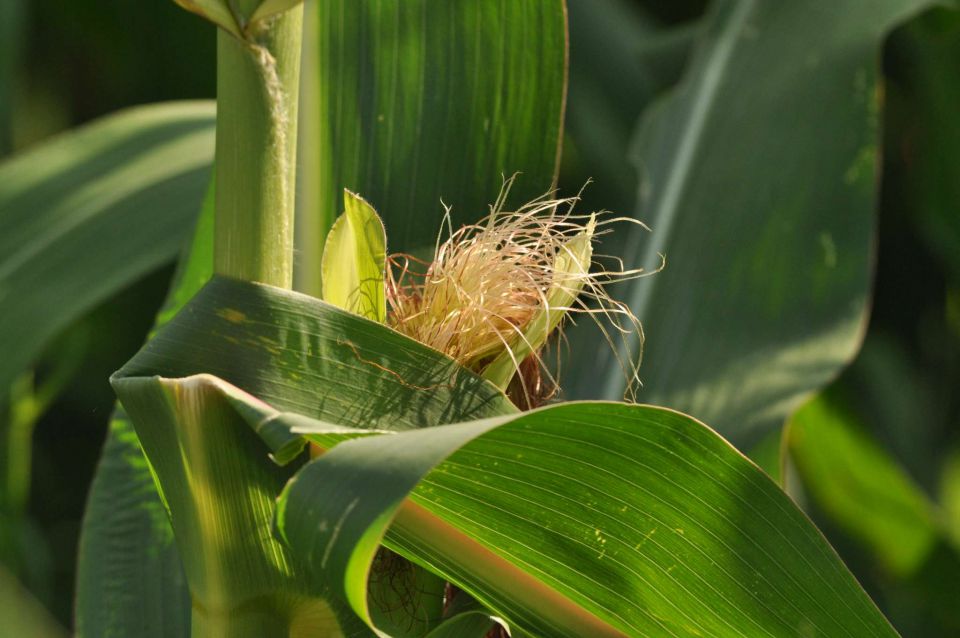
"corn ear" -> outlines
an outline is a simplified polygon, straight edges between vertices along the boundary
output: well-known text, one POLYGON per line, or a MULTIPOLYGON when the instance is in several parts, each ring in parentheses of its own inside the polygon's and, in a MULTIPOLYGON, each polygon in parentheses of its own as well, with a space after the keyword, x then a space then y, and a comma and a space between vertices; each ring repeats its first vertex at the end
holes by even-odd
POLYGON ((595 215, 590 220, 583 230, 562 246, 555 258, 554 265, 554 281, 546 295, 545 302, 528 324, 484 370, 482 376, 504 390, 517 371, 519 363, 542 347, 551 333, 560 323, 576 299, 584 284, 592 259, 592 241, 596 226, 595 215))

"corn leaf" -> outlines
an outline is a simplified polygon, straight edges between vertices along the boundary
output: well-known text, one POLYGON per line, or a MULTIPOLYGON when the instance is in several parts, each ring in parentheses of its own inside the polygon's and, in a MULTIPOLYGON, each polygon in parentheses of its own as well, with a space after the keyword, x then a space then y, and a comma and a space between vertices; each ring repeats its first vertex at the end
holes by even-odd
POLYGON ((788 432, 789 452, 811 497, 843 530, 860 541, 883 568, 902 577, 916 573, 933 554, 938 541, 947 535, 937 508, 905 471, 864 429, 851 412, 829 396, 821 395, 803 406, 790 420, 788 432))
POLYGON ((131 109, 107 117, 45 143, 0 165, 0 353, 0 394, 37 356, 50 339, 88 310, 147 273, 174 259, 191 232, 209 175, 213 149, 213 104, 209 102, 182 102, 131 109))
MULTIPOLYGON (((543 636, 744 635, 896 636, 821 536, 789 499, 757 468, 701 423, 667 409, 604 403, 565 404, 519 415, 494 387, 435 352, 384 327, 305 296, 265 286, 216 278, 113 379, 135 420, 149 458, 164 486, 176 528, 207 495, 176 487, 179 481, 208 472, 202 465, 185 472, 187 446, 212 463, 227 462, 196 446, 207 430, 189 425, 199 404, 183 399, 203 389, 214 431, 230 429, 255 464, 258 446, 235 428, 251 428, 262 435, 259 452, 265 462, 269 451, 288 464, 260 473, 290 473, 300 467, 296 440, 302 436, 330 450, 302 468, 280 497, 277 527, 292 549, 282 554, 295 567, 298 590, 334 602, 345 599, 369 625, 377 625, 367 597, 367 575, 380 543, 452 580, 516 629, 543 636)), ((232 527, 231 502, 249 499, 250 490, 222 488, 210 523, 215 530, 232 527)), ((238 581, 236 602, 274 580, 233 573, 218 582, 238 581)), ((187 566, 197 582, 207 582, 212 564, 187 566)), ((257 513, 262 539, 269 537, 270 511, 257 513)))
MULTIPOLYGON (((105 445, 90 490, 81 531, 78 565, 76 619, 78 636, 118 638, 134 635, 145 638, 187 634, 191 625, 189 593, 181 559, 174 541, 167 510, 156 491, 153 477, 130 419, 121 406, 117 405, 112 416, 105 445)), ((210 278, 213 270, 213 240, 214 190, 211 186, 204 201, 191 243, 183 250, 173 286, 156 320, 157 328, 164 326, 210 278)))
MULTIPOLYGON (((372 553, 380 539, 390 548, 448 577, 518 629, 542 636, 797 636, 814 635, 897 636, 823 538, 789 499, 757 468, 706 427, 687 416, 661 408, 604 403, 570 403, 528 413, 399 434, 374 436, 342 443, 306 466, 286 488, 278 508, 279 528, 291 546, 310 561, 322 582, 339 587, 361 617, 365 614, 363 592, 372 553)), ((323 444, 331 441, 300 425, 294 429, 323 444)))
MULTIPOLYGON (((213 103, 187 101, 126 110, 60 136, 0 165, 0 347, 5 355, 0 365, 0 388, 9 388, 13 379, 34 360, 56 334, 107 297, 174 258, 190 234, 208 177, 213 151, 213 103)), ((81 544, 77 612, 78 634, 89 636, 167 635, 181 633, 189 624, 189 602, 169 527, 138 445, 121 411, 112 420, 106 455, 94 483, 81 544)))
MULTIPOLYGON (((879 44, 890 28, 933 2, 926 0, 880 0, 873 2, 722 0, 713 5, 684 79, 671 96, 643 114, 631 156, 642 177, 636 215, 651 226, 652 234, 631 229, 604 251, 623 257, 629 266, 654 268, 664 253, 667 267, 657 275, 632 282, 621 293, 645 328, 641 400, 678 408, 708 422, 739 445, 748 445, 784 420, 811 391, 822 386, 854 355, 862 339, 870 280, 878 154, 878 113, 883 95, 878 83, 879 44)), ((571 398, 621 398, 626 384, 615 358, 596 349, 597 337, 585 321, 582 335, 570 332, 577 372, 566 379, 571 398)))
MULTIPOLYGON (((149 463, 158 478, 178 541, 192 550, 181 553, 195 608, 232 616, 255 608, 267 618, 308 619, 311 631, 349 632, 353 618, 325 588, 308 588, 302 565, 271 537, 273 499, 293 470, 304 441, 275 424, 279 416, 275 409, 292 410, 335 424, 332 430, 416 428, 455 420, 516 411, 498 390, 436 352, 366 320, 311 297, 216 277, 114 377, 114 388, 132 416, 149 463), (290 466, 280 468, 267 458, 267 450, 246 422, 267 442, 275 460, 290 466), (249 391, 269 400, 269 406, 250 396, 249 391)), ((440 619, 428 618, 428 630, 440 619)), ((418 601, 418 610, 430 601, 418 601)))

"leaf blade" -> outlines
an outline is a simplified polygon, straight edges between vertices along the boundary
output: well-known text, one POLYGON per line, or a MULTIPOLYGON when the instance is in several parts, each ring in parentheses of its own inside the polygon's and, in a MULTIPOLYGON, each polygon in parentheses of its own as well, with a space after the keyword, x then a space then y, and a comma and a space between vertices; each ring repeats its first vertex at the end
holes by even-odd
MULTIPOLYGON (((642 177, 636 213, 652 227, 648 238, 632 228, 620 253, 631 266, 654 268, 665 254, 665 270, 622 289, 622 297, 645 326, 644 365, 641 401, 673 406, 706 421, 739 445, 749 445, 793 411, 810 391, 822 386, 856 353, 863 335, 870 278, 879 110, 877 46, 889 28, 931 3, 921 0, 892 0, 864 5, 823 2, 785 3, 750 0, 715 4, 684 79, 674 93, 644 114, 634 139, 633 160, 642 177), (809 51, 810 40, 818 41, 817 53, 809 51), (790 68, 789 82, 781 71, 790 68)), ((594 352, 595 335, 588 329, 572 337, 574 355, 583 371, 570 383, 571 398, 620 398, 626 384, 613 356, 594 352)), ((637 357, 640 343, 634 342, 628 356, 637 357)))
POLYGON ((308 465, 285 489, 278 514, 281 532, 331 585, 341 584, 362 618, 363 565, 378 535, 384 534, 387 546, 445 575, 519 629, 543 635, 715 635, 719 636, 760 635, 896 635, 815 528, 759 469, 701 424, 681 414, 655 407, 584 403, 562 405, 523 414, 342 443, 308 465), (324 532, 323 520, 338 520, 336 539, 324 532), (396 513, 396 526, 387 532, 390 517, 396 513), (410 492, 408 487, 425 475, 423 482, 410 492), (351 536, 365 539, 352 548, 351 536))

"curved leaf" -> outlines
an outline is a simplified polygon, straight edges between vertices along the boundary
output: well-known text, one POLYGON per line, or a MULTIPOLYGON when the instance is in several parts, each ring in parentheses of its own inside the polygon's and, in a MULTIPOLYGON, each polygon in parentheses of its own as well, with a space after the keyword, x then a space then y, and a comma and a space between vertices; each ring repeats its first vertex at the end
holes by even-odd
POLYGON ((266 459, 264 447, 245 424, 244 419, 267 441, 277 461, 285 464, 295 460, 304 442, 274 423, 283 416, 273 406, 356 428, 409 429, 440 423, 463 415, 484 416, 516 411, 501 392, 440 354, 376 324, 302 294, 216 277, 112 379, 119 397, 131 414, 149 464, 162 487, 178 542, 192 549, 182 553, 195 608, 230 615, 257 608, 267 615, 286 614, 304 619, 316 631, 318 619, 338 617, 344 632, 350 629, 351 617, 340 614, 339 598, 326 599, 326 588, 306 589, 299 562, 271 539, 272 501, 291 469, 280 469, 266 459), (247 391, 269 399, 271 406, 252 398, 247 391), (206 372, 216 373, 234 385, 230 385, 206 372))
POLYGON ((367 429, 404 430, 517 411, 500 391, 443 355, 392 330, 308 296, 263 285, 215 276, 188 305, 115 375, 115 379, 158 376, 173 379, 208 373, 224 380, 281 411, 290 411, 339 425, 367 429))
POLYGON ((806 404, 791 417, 788 428, 788 451, 810 495, 835 523, 867 547, 880 566, 901 576, 916 573, 931 556, 939 538, 944 534, 936 507, 904 470, 860 425, 850 409, 843 406, 831 395, 821 395, 806 404))
MULTIPOLYGON (((873 2, 722 0, 716 3, 684 80, 672 96, 645 114, 636 139, 634 161, 642 176, 637 213, 652 228, 652 234, 624 233, 627 250, 613 250, 633 266, 653 266, 666 256, 666 268, 657 275, 632 282, 623 296, 645 327, 642 400, 672 406, 706 420, 739 444, 748 444, 795 409, 806 394, 826 383, 856 352, 862 337, 869 288, 877 172, 877 114, 881 101, 878 79, 878 44, 890 27, 933 2, 929 0, 880 0, 873 2)), ((579 398, 620 398, 625 387, 620 368, 608 353, 596 351, 594 335, 588 332, 574 342, 579 371, 570 395, 579 398)))
POLYGON ((184 102, 129 109, 56 138, 0 165, 0 353, 0 389, 7 388, 18 373, 31 364, 47 342, 65 327, 113 293, 174 258, 190 234, 208 180, 213 151, 213 104, 209 102, 184 102))
POLYGON ((136 407, 148 454, 161 479, 182 457, 156 441, 172 434, 155 422, 162 405, 191 394, 201 380, 224 409, 267 436, 274 451, 288 450, 297 433, 331 450, 305 467, 284 493, 277 520, 298 561, 307 560, 316 574, 310 591, 342 590, 357 612, 365 613, 368 570, 382 538, 391 548, 452 580, 519 629, 542 635, 808 635, 895 635, 814 527, 761 471, 701 423, 663 408, 603 403, 566 404, 518 415, 494 387, 444 357, 382 326, 344 312, 312 298, 271 287, 216 278, 114 378, 128 408, 136 407), (458 414, 493 417, 449 426, 419 428, 456 419, 458 414), (157 391, 169 397, 151 408, 144 400, 157 391), (409 431, 378 435, 372 428, 409 431))
MULTIPOLYGON (((896 635, 817 530, 767 476, 709 429, 687 416, 663 408, 606 403, 570 403, 523 414, 342 442, 301 470, 280 497, 278 528, 296 552, 311 563, 320 582, 341 589, 359 615, 369 621, 364 593, 369 565, 379 542, 451 579, 519 629, 543 636, 804 636, 808 635, 889 636, 896 635)), ((332 438, 306 433, 307 438, 329 445, 332 438)))

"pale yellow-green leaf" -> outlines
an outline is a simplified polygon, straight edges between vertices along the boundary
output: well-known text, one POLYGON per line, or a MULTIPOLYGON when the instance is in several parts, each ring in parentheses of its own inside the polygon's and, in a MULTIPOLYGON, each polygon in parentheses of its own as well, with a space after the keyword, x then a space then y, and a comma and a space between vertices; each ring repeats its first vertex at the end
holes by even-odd
POLYGON ((335 222, 326 240, 321 266, 323 297, 324 301, 369 319, 383 323, 386 317, 386 305, 384 287, 384 276, 386 248, 386 235, 382 222, 373 207, 357 194, 344 190, 345 212, 335 222))

